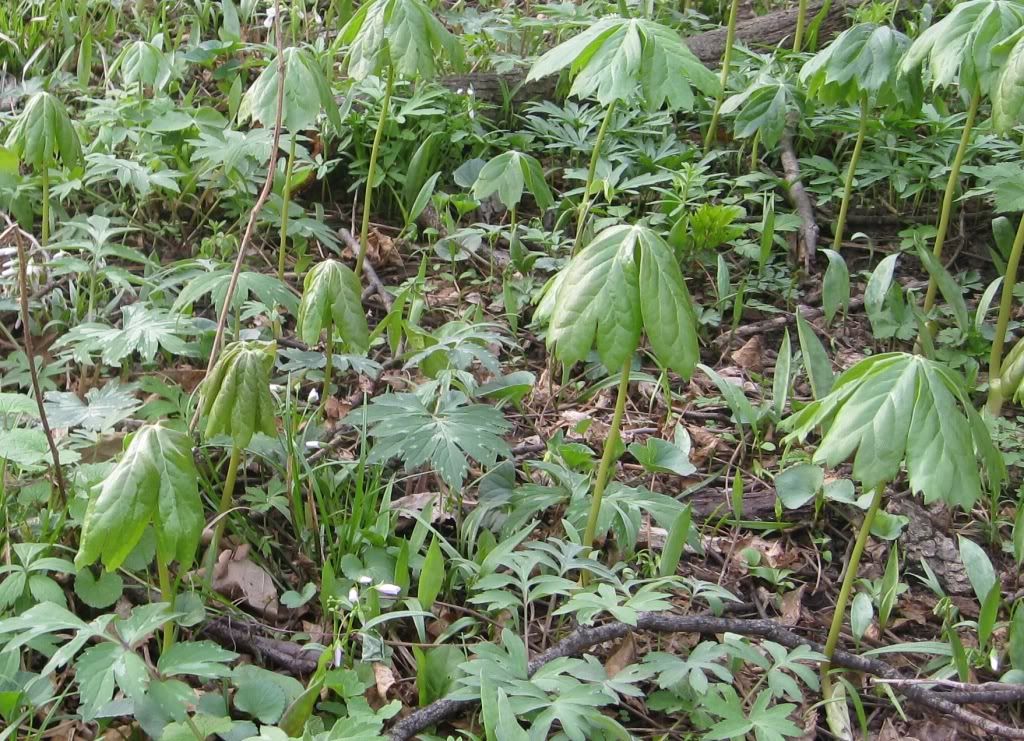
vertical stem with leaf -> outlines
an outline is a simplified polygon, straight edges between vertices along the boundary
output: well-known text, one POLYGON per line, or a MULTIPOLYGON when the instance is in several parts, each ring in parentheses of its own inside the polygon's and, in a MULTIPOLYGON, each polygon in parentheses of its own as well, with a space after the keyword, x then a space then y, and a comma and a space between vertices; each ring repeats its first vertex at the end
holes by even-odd
MULTIPOLYGON (((936 258, 941 258, 945 239, 948 230, 952 209, 953 202, 958 185, 961 167, 970 143, 970 139, 981 98, 981 89, 976 85, 972 93, 962 134, 951 168, 943 197, 941 211, 933 251, 936 258)), ((926 313, 934 306, 937 293, 937 284, 935 278, 930 276, 923 308, 926 313)))
POLYGON ((41 228, 41 244, 44 246, 48 244, 50 231, 50 202, 49 173, 49 163, 45 163, 41 169, 41 175, 42 183, 41 187, 42 193, 41 216, 42 223, 41 228))
POLYGON ((205 560, 205 564, 207 572, 206 577, 208 583, 212 582, 214 565, 217 559, 220 542, 223 536, 227 518, 226 514, 230 507, 237 479, 237 472, 241 462, 242 448, 236 444, 232 444, 231 451, 223 489, 217 512, 217 521, 207 555, 205 560))
POLYGON ((802 48, 803 38, 806 19, 808 0, 799 0, 794 39, 793 52, 800 52, 802 48))
POLYGON ((592 188, 600 155, 602 144, 617 106, 617 100, 613 100, 607 107, 605 116, 599 128, 593 148, 589 165, 587 178, 581 198, 577 213, 577 228, 572 251, 573 257, 580 250, 586 223, 589 212, 592 188))
POLYGON ((631 354, 625 362, 618 387, 612 422, 605 440, 603 452, 596 477, 592 499, 583 539, 583 545, 588 548, 592 546, 595 538, 604 491, 607 485, 611 469, 620 441, 620 432, 628 391, 632 361, 631 354))
POLYGON ((704 147, 705 153, 709 152, 717 134, 718 121, 723 103, 731 66, 731 61, 736 29, 739 0, 731 0, 725 46, 722 62, 720 81, 720 91, 716 99, 711 121, 705 136, 704 147))
POLYGON ((833 248, 836 252, 841 251, 843 234, 851 197, 854 177, 866 134, 869 110, 867 93, 861 93, 859 127, 844 184, 844 190, 840 210, 835 229, 833 248))
POLYGON ((384 128, 388 117, 395 73, 393 65, 389 65, 387 75, 384 94, 381 104, 381 110, 373 140, 367 174, 367 179, 363 203, 363 211, 360 235, 360 250, 356 260, 355 273, 357 277, 361 277, 363 264, 368 247, 369 230, 374 182, 376 174, 376 166, 384 128))
POLYGON ((288 218, 291 190, 291 179, 295 156, 297 135, 293 132, 291 136, 289 154, 286 163, 282 193, 282 198, 280 234, 278 260, 278 278, 284 280, 287 246, 288 218))
POLYGON ((1000 296, 1000 305, 989 360, 989 388, 986 409, 993 417, 1000 413, 1004 400, 1004 393, 1000 376, 1002 368, 1003 351, 1013 300, 1013 296, 1021 255, 1024 250, 1024 217, 1022 215, 1008 259, 1000 296))

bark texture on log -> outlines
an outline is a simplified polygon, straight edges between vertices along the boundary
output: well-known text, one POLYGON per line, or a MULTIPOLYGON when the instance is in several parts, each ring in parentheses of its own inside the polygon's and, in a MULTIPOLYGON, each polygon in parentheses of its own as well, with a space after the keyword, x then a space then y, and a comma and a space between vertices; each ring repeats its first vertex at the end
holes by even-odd
MULTIPOLYGON (((555 98, 558 77, 554 75, 535 81, 525 82, 525 72, 499 73, 480 72, 466 75, 453 75, 442 78, 439 83, 451 90, 467 90, 472 86, 475 96, 488 103, 500 105, 505 95, 510 95, 514 104, 555 98)), ((738 22, 736 29, 736 41, 756 50, 769 50, 779 45, 791 45, 798 11, 794 8, 776 11, 738 22)), ((711 68, 718 68, 725 47, 726 27, 688 37, 685 41, 700 61, 711 68)), ((853 3, 834 0, 818 31, 819 48, 847 26, 846 11, 853 3)), ((823 7, 823 2, 809 3, 807 15, 808 23, 813 22, 823 7)))

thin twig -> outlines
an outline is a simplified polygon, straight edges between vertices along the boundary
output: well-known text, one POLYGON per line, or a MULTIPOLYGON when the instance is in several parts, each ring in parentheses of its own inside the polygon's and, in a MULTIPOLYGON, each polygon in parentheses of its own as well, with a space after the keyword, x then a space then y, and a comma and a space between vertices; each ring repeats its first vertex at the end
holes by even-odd
MULTIPOLYGON (((369 261, 368 256, 364 256, 362 268, 369 285, 364 291, 362 296, 363 300, 374 293, 379 295, 385 307, 386 311, 390 312, 393 306, 393 299, 384 286, 374 267, 369 261)), ((358 241, 347 228, 340 228, 339 234, 348 247, 352 250, 358 260, 362 249, 358 241)))
POLYGON ((987 704, 1010 703, 1024 700, 1024 685, 999 682, 969 683, 948 680, 923 678, 919 679, 902 679, 872 678, 872 684, 886 684, 899 688, 909 686, 919 686, 934 691, 943 698, 958 704, 987 704))
MULTIPOLYGON (((595 645, 619 639, 632 632, 640 630, 658 633, 691 633, 708 634, 733 633, 764 638, 789 648, 807 646, 816 651, 823 651, 823 645, 799 635, 772 620, 717 617, 705 615, 682 616, 665 613, 640 613, 635 626, 616 621, 593 627, 582 627, 529 662, 528 677, 554 659, 575 655, 595 645)), ((938 693, 916 686, 903 686, 898 689, 906 697, 921 705, 982 729, 994 737, 1024 739, 1024 729, 1011 727, 965 710, 938 693)), ((441 699, 408 715, 391 728, 389 738, 393 741, 406 741, 425 729, 475 707, 479 701, 441 699)), ((883 661, 837 650, 832 658, 832 665, 890 679, 902 679, 897 669, 883 661)))
POLYGON ((33 344, 30 325, 30 313, 27 270, 28 266, 28 258, 23 239, 27 237, 38 246, 38 242, 31 236, 22 231, 5 212, 3 216, 9 226, 3 236, 13 233, 18 255, 18 269, 21 318, 26 358, 42 429, 45 435, 52 458, 55 479, 59 497, 59 503, 62 507, 68 500, 58 452, 48 420, 45 409, 35 361, 33 344))
MULTIPOLYGON (((210 374, 218 358, 222 343, 233 297, 247 252, 250 245, 258 216, 269 197, 272 190, 281 135, 283 114, 286 71, 281 23, 280 0, 275 0, 274 5, 275 10, 274 23, 278 70, 276 114, 266 178, 262 189, 249 217, 238 251, 221 310, 205 376, 210 374)), ((189 424, 190 431, 194 431, 200 417, 200 410, 198 406, 189 424)))

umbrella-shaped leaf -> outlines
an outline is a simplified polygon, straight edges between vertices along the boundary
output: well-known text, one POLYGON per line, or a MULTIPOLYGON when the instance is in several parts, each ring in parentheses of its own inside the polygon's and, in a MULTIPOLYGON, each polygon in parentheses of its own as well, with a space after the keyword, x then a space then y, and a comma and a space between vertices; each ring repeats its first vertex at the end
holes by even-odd
MULTIPOLYGON (((291 132, 312 128, 321 110, 325 111, 335 129, 341 130, 340 113, 322 68, 308 51, 297 47, 290 47, 284 50, 285 78, 283 117, 283 126, 291 132)), ((279 67, 277 60, 271 60, 243 97, 239 110, 239 119, 243 121, 251 117, 265 127, 272 127, 276 120, 279 67)))
POLYGON ((666 242, 648 227, 619 225, 604 230, 570 262, 561 275, 548 289, 553 295, 544 299, 544 311, 550 310, 548 341, 560 361, 570 364, 583 360, 595 344, 602 363, 611 371, 619 370, 637 348, 642 330, 646 332, 658 361, 686 377, 691 373, 698 358, 698 352, 693 305, 674 254, 666 242))
POLYGON ((828 46, 809 60, 801 69, 800 79, 807 87, 808 94, 830 104, 855 103, 865 94, 874 105, 899 101, 913 107, 919 106, 922 92, 919 75, 909 75, 897 80, 898 64, 910 43, 905 35, 889 27, 870 23, 863 23, 852 27, 841 34, 828 46))
POLYGON ((333 325, 350 348, 363 354, 369 346, 369 331, 361 300, 361 288, 359 280, 347 266, 335 260, 325 260, 312 268, 306 275, 303 296, 299 307, 297 323, 300 337, 306 343, 312 345, 318 342, 323 329, 333 325))
POLYGON ((482 167, 473 186, 473 196, 479 200, 489 197, 492 193, 497 193, 500 201, 507 208, 512 209, 517 207, 522 198, 524 189, 528 190, 534 197, 539 207, 543 209, 549 208, 553 203, 553 198, 544 178, 542 166, 534 157, 517 151, 508 151, 493 158, 482 167))
POLYGON ((769 76, 760 76, 748 89, 725 100, 721 109, 723 116, 736 112, 734 123, 734 135, 738 138, 750 138, 759 133, 762 141, 769 148, 777 145, 784 130, 786 116, 789 110, 798 106, 796 99, 796 92, 791 84, 769 76))
POLYGON ((867 490, 894 480, 905 462, 912 490, 923 493, 926 502, 940 501, 968 509, 982 492, 977 460, 980 456, 991 482, 1000 482, 1004 474, 1000 458, 992 455, 993 446, 986 427, 972 407, 957 377, 935 361, 904 353, 889 353, 867 358, 851 367, 838 379, 831 393, 784 421, 783 428, 791 430, 788 439, 803 438, 818 425, 827 429, 813 460, 834 467, 853 456, 853 475, 867 490))
POLYGON ((275 359, 276 343, 252 342, 235 342, 227 348, 202 386, 201 411, 207 418, 204 435, 208 439, 220 434, 231 435, 234 445, 240 448, 247 446, 256 432, 272 435, 276 434, 274 410, 269 388, 270 374, 275 359))
POLYGON ((923 32, 909 48, 900 65, 901 73, 916 74, 916 70, 927 61, 935 89, 956 82, 969 90, 978 89, 987 94, 1004 59, 1000 44, 1024 26, 1024 5, 1014 0, 969 0, 954 6, 949 14, 923 32))
POLYGON ((162 89, 170 81, 173 69, 170 57, 164 53, 158 44, 142 40, 137 40, 124 47, 112 65, 111 71, 120 70, 122 80, 125 85, 147 85, 157 90, 162 89))
POLYGON ((136 546, 148 525, 152 523, 157 531, 157 547, 165 561, 177 560, 185 569, 192 563, 203 527, 204 521, 190 439, 185 433, 158 424, 144 427, 135 434, 120 461, 97 489, 87 508, 76 565, 81 568, 100 559, 108 570, 116 569, 136 546))
POLYGON ((674 30, 648 19, 610 17, 601 20, 579 35, 555 47, 539 58, 529 72, 528 80, 535 80, 569 67, 574 81, 570 93, 581 98, 595 96, 604 107, 617 100, 626 100, 639 91, 646 105, 652 109, 660 108, 667 102, 672 109, 690 110, 694 104, 693 86, 708 96, 715 97, 720 91, 719 79, 698 60, 674 30))
POLYGON ((58 98, 42 90, 31 97, 10 131, 5 145, 20 159, 35 169, 50 165, 59 159, 67 166, 72 167, 79 163, 82 157, 81 144, 66 109, 58 98))
POLYGON ((461 48, 456 40, 433 14, 429 6, 421 0, 372 0, 361 7, 340 32, 339 41, 348 47, 345 62, 348 74, 358 80, 380 72, 391 65, 397 74, 410 79, 435 76, 437 72, 437 61, 443 54, 457 63, 461 54, 461 48))

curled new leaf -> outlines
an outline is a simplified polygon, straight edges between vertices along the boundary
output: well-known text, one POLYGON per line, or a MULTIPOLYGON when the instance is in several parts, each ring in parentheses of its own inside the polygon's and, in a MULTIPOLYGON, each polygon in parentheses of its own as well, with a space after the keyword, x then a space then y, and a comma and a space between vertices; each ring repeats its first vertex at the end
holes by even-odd
POLYGON ((709 97, 719 95, 720 87, 718 77, 698 60, 676 31, 651 20, 613 16, 602 19, 580 34, 555 47, 539 58, 529 72, 527 80, 536 80, 569 67, 574 80, 570 93, 580 98, 595 96, 604 107, 618 100, 627 100, 638 91, 649 109, 658 109, 667 102, 672 109, 692 110, 695 100, 691 85, 709 97))
MULTIPOLYGON (((308 51, 295 47, 284 49, 285 84, 284 89, 283 126, 293 133, 312 127, 321 110, 325 111, 334 128, 339 131, 342 125, 340 113, 322 68, 308 51)), ((276 119, 279 66, 277 60, 271 60, 243 97, 239 111, 239 118, 243 121, 250 117, 266 127, 272 127, 276 119)))
POLYGON ((833 467, 853 457, 853 476, 868 490, 894 480, 905 462, 912 491, 923 493, 926 502, 939 501, 969 509, 982 491, 977 459, 981 457, 992 486, 1000 484, 1005 474, 1001 457, 955 374, 937 362, 908 353, 891 353, 865 358, 842 374, 829 394, 783 422, 783 429, 792 430, 787 439, 802 438, 819 426, 826 430, 813 461, 833 467))
POLYGON ((58 98, 42 90, 31 97, 9 133, 6 145, 21 160, 37 170, 42 167, 48 167, 59 159, 67 166, 72 167, 79 163, 82 157, 80 140, 72 124, 66 109, 58 98))
POLYGON ((991 93, 993 126, 998 132, 1005 135, 1024 121, 1024 34, 1018 34, 1016 42, 1011 49, 991 93))
POLYGON ((193 562, 204 523, 203 511, 197 483, 198 478, 193 459, 191 441, 188 435, 161 424, 144 426, 135 434, 120 461, 97 489, 87 508, 76 565, 81 568, 100 559, 108 571, 116 569, 136 546, 148 525, 153 525, 157 535, 157 547, 163 561, 177 560, 184 569, 193 562))
POLYGON ((273 404, 269 389, 270 373, 274 363, 276 343, 256 342, 235 342, 227 347, 202 386, 201 409, 206 421, 204 436, 208 439, 220 434, 230 435, 235 446, 242 448, 247 446, 256 432, 272 435, 277 434, 273 404))
POLYGON ((602 363, 611 371, 619 370, 637 347, 642 331, 646 332, 658 361, 687 378, 691 374, 698 358, 698 352, 693 305, 674 254, 667 243, 648 227, 620 225, 605 229, 569 263, 558 280, 549 287, 553 294, 544 311, 551 310, 548 340, 560 362, 571 364, 585 359, 595 343, 602 363))
POLYGON ((365 314, 362 307, 360 282, 351 269, 336 260, 325 260, 312 268, 305 277, 303 296, 299 307, 297 322, 299 334, 304 343, 311 345, 318 343, 322 329, 335 327, 349 347, 356 352, 365 353, 369 345, 369 333, 365 314))
POLYGON ((126 45, 111 66, 111 74, 119 68, 123 82, 127 85, 147 85, 157 90, 162 89, 170 81, 173 71, 170 57, 160 49, 161 39, 159 35, 152 43, 140 39, 126 45))

